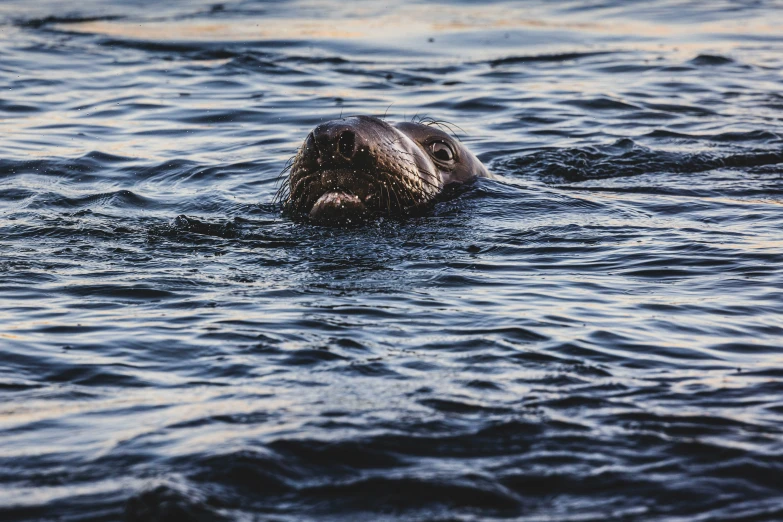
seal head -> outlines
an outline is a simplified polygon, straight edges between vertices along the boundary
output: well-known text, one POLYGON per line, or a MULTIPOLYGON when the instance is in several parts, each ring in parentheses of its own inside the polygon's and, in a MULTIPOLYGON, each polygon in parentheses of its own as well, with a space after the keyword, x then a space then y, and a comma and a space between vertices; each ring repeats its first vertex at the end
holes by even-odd
POLYGON ((381 215, 403 215, 425 207, 434 201, 447 185, 465 182, 490 175, 478 159, 457 140, 436 126, 410 122, 405 122, 394 125, 378 118, 367 116, 357 116, 327 122, 318 126, 308 135, 291 164, 289 175, 282 186, 280 196, 288 210, 308 216, 311 222, 328 225, 347 225, 360 223, 381 215))

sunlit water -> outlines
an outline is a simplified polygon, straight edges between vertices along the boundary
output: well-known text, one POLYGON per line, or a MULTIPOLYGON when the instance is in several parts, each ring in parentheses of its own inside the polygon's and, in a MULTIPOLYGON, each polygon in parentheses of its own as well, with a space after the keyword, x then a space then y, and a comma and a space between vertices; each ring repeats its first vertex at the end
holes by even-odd
POLYGON ((345 520, 770 521, 783 520, 783 3, 770 1, 530 2, 523 3, 315 2, 15 1, 0 3, 0 516, 4 520, 345 520), (463 141, 497 174, 440 203, 423 217, 347 229, 317 228, 286 216, 273 200, 277 174, 313 125, 344 114, 385 114, 390 121, 426 115, 456 123, 463 141))

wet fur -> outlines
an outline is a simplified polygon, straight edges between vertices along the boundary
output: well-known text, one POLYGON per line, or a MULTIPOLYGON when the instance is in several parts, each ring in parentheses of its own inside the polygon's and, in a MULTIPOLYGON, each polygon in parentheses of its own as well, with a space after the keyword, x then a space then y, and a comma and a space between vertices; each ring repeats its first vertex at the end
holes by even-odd
MULTIPOLYGON (((363 195, 369 203, 371 212, 378 215, 400 215, 425 206, 432 202, 444 188, 443 177, 423 146, 404 131, 379 118, 354 117, 358 124, 370 127, 370 136, 377 134, 387 134, 388 138, 371 142, 363 152, 371 164, 347 166, 343 168, 323 168, 308 166, 306 159, 308 139, 313 139, 312 146, 317 147, 311 133, 286 164, 277 179, 279 186, 274 201, 283 204, 284 209, 294 215, 306 213, 320 196, 331 189, 358 196, 363 195)), ((437 128, 439 133, 447 133, 459 143, 459 138, 453 130, 459 126, 446 121, 414 116, 408 124, 437 128)), ((468 154, 480 167, 479 175, 489 175, 477 159, 468 154)))

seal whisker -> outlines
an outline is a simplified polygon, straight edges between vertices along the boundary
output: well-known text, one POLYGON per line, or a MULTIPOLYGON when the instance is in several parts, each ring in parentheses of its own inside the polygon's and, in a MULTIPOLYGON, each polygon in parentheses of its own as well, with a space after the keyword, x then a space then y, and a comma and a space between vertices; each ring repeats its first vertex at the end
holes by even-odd
POLYGON ((420 176, 419 180, 424 183, 437 190, 440 190, 440 185, 437 184, 431 181, 429 178, 434 178, 435 176, 434 174, 428 171, 421 168, 422 167, 417 167, 420 176))
POLYGON ((287 184, 278 188, 275 194, 273 201, 276 204, 286 201, 290 198, 290 192, 288 188, 287 184))
POLYGON ((388 111, 394 103, 393 101, 386 109, 382 118, 382 120, 384 120, 385 122, 388 112, 388 111))
POLYGON ((468 134, 465 130, 458 125, 448 121, 444 120, 436 120, 432 118, 426 117, 428 118, 422 118, 419 123, 430 126, 433 125, 445 130, 450 133, 453 137, 459 141, 462 141, 457 133, 453 129, 454 126, 463 133, 466 137, 468 134))
MULTIPOLYGON (((389 184, 391 187, 391 192, 394 196, 397 203, 398 208, 401 210, 406 207, 401 203, 397 187, 401 184, 392 180, 389 184)), ((387 175, 391 181, 391 175, 387 174, 387 175)), ((404 185, 401 186, 405 189, 404 185)), ((408 194, 411 195, 413 194, 408 194)))
POLYGON ((320 176, 320 173, 311 173, 313 174, 308 174, 296 180, 289 188, 290 189, 288 201, 299 201, 307 199, 308 191, 310 185, 307 182, 311 181, 312 179, 320 176), (298 197, 299 196, 304 196, 304 198, 298 197))
MULTIPOLYGON (((396 139, 390 140, 386 142, 386 144, 391 145, 396 145, 396 144, 401 142, 404 138, 402 137, 397 137, 396 139)), ((398 151, 404 153, 407 151, 398 151)))
POLYGON ((278 203, 283 199, 287 199, 290 194, 289 187, 290 189, 290 176, 286 176, 292 168, 301 150, 300 146, 293 155, 289 157, 280 173, 277 176, 275 181, 276 193, 273 202, 278 203))
MULTIPOLYGON (((404 184, 399 183, 399 180, 392 180, 390 174, 384 173, 387 177, 389 179, 389 183, 392 187, 392 192, 395 196, 398 206, 401 210, 405 208, 400 201, 398 187, 402 189, 406 192, 407 200, 407 201, 415 205, 416 201, 415 196, 412 191, 412 189, 404 184)), ((404 201, 406 198, 403 198, 404 201)))
POLYGON ((387 215, 391 215, 391 197, 390 195, 388 183, 384 182, 383 185, 386 191, 387 200, 387 215))

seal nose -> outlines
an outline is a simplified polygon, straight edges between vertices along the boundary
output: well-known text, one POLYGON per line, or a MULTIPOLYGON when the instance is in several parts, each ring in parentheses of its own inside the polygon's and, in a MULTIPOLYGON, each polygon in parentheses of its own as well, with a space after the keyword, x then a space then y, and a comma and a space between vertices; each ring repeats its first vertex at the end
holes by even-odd
POLYGON ((367 129, 362 128, 361 123, 350 120, 337 120, 324 123, 315 128, 312 134, 316 148, 319 154, 318 163, 322 168, 337 168, 349 166, 357 167, 369 161, 371 155, 370 149, 367 145, 367 129))
POLYGON ((356 136, 354 132, 350 130, 344 130, 339 135, 337 147, 338 153, 345 159, 349 160, 353 157, 355 152, 356 136))

